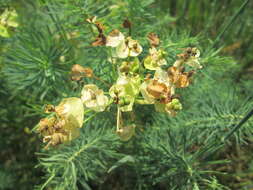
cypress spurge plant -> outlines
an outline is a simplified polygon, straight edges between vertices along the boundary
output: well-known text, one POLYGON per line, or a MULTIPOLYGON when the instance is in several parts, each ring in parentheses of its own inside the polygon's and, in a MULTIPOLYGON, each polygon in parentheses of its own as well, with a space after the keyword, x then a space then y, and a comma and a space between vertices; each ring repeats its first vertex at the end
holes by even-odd
POLYGON ((177 89, 188 87, 192 80, 193 75, 197 70, 202 68, 199 61, 200 51, 195 47, 190 47, 183 49, 182 53, 177 55, 172 55, 178 57, 174 63, 168 63, 165 58, 167 54, 163 49, 159 48, 160 40, 155 33, 149 33, 147 37, 150 46, 148 54, 141 59, 140 57, 143 52, 143 48, 139 42, 131 37, 131 21, 125 20, 123 25, 130 32, 126 35, 114 28, 107 36, 105 33, 103 23, 96 21, 96 17, 86 19, 92 27, 95 26, 97 30, 98 34, 95 41, 91 42, 92 46, 103 46, 110 52, 108 58, 113 66, 113 71, 115 78, 113 78, 114 84, 108 84, 109 82, 105 81, 94 75, 91 68, 85 68, 77 64, 72 67, 72 80, 80 80, 84 77, 94 78, 95 80, 100 81, 109 89, 105 92, 94 84, 87 84, 83 86, 80 97, 72 97, 63 99, 59 106, 47 105, 45 111, 49 116, 41 120, 38 126, 37 131, 44 137, 42 142, 47 142, 46 148, 67 142, 72 140, 78 136, 78 129, 82 127, 88 120, 96 118, 96 112, 112 111, 115 106, 117 111, 115 120, 116 126, 116 132, 123 141, 128 141, 135 133, 136 124, 134 118, 124 119, 124 114, 133 112, 135 104, 147 105, 152 104, 157 112, 164 112, 174 117, 182 107, 177 89), (85 114, 95 112, 94 114, 87 118, 85 114))

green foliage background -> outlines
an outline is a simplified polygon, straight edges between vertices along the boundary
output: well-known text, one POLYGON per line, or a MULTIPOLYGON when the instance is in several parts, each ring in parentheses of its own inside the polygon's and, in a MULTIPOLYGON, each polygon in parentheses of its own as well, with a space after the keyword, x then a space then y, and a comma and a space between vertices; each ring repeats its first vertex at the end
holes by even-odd
MULTIPOLYGON (((209 1, 199 0, 56 0, 0 0, 0 13, 10 6, 18 11, 20 26, 14 30, 11 38, 0 38, 0 146, 0 189, 18 189, 22 190, 37 189, 59 190, 92 189, 149 189, 194 190, 249 189, 253 188, 252 132, 253 120, 249 119, 236 133, 229 133, 253 107, 252 93, 253 29, 253 2, 248 0, 215 0, 209 1), (70 79, 69 74, 72 64, 78 64, 91 67, 96 75, 111 83, 115 80, 110 73, 112 65, 108 62, 106 49, 99 47, 91 47, 90 43, 96 36, 84 19, 94 15, 106 25, 106 33, 115 28, 122 30, 121 22, 127 18, 133 23, 132 35, 147 49, 146 35, 150 32, 156 32, 162 41, 161 45, 168 53, 167 61, 172 64, 176 59, 175 55, 181 52, 181 48, 196 46, 201 50, 201 64, 205 67, 197 74, 192 86, 181 92, 184 109, 174 118, 156 112, 149 106, 135 106, 135 116, 138 121, 138 130, 134 138, 127 142, 121 142, 115 133, 115 113, 98 113, 95 120, 89 121, 82 129, 81 136, 69 144, 47 151, 43 150, 41 140, 31 130, 43 116, 43 104, 58 104, 63 97, 79 96, 81 87, 70 79), (68 37, 78 31, 78 36, 68 37), (66 61, 60 61, 63 55, 66 61)), ((94 81, 84 79, 85 83, 94 81)), ((98 84, 102 89, 103 84, 98 84)))

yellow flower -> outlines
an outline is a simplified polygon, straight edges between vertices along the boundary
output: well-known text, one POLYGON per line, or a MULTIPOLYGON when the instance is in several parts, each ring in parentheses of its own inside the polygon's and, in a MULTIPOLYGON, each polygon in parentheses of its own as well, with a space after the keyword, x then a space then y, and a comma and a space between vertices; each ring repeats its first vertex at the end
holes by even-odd
POLYGON ((64 127, 77 128, 81 128, 83 124, 84 114, 84 108, 82 104, 82 102, 80 98, 73 97, 71 98, 67 98, 63 99, 59 105, 55 107, 55 110, 58 115, 63 118, 65 118, 65 119, 70 126, 65 125, 67 126, 64 127))
POLYGON ((154 47, 153 47, 149 49, 149 54, 151 54, 144 59, 144 64, 145 68, 149 69, 150 70, 157 70, 160 66, 168 64, 167 63, 165 59, 164 58, 164 54, 166 53, 161 50, 158 50, 154 47))
POLYGON ((86 107, 93 110, 97 112, 101 112, 104 111, 109 102, 108 97, 104 95, 104 94, 103 90, 97 89, 99 88, 95 85, 93 84, 89 84, 84 86, 81 93, 81 97, 82 101, 85 106, 86 107))
POLYGON ((131 37, 127 37, 125 40, 121 41, 117 47, 116 46, 116 50, 115 53, 117 57, 122 58, 133 57, 137 56, 141 53, 143 49, 142 48, 138 42, 137 40, 133 40, 131 37))
POLYGON ((140 66, 140 64, 138 58, 135 58, 134 61, 128 62, 125 61, 121 63, 121 64, 118 70, 119 71, 119 75, 123 75, 127 76, 130 75, 132 76, 136 74, 137 73, 138 73, 140 66))

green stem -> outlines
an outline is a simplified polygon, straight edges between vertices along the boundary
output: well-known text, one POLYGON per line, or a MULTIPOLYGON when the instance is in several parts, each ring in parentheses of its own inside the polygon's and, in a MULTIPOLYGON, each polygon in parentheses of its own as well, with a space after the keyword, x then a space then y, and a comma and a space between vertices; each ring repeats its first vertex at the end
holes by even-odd
POLYGON ((239 125, 237 125, 223 138, 223 142, 224 142, 232 136, 233 134, 234 133, 240 129, 242 125, 248 121, 253 114, 253 109, 237 124, 239 125))

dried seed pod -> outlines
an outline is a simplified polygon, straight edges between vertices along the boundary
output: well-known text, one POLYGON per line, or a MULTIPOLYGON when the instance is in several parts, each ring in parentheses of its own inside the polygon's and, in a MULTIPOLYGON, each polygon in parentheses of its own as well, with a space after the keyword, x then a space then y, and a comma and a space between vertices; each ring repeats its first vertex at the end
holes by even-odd
POLYGON ((106 45, 106 36, 102 33, 100 33, 96 38, 96 40, 90 44, 95 47, 98 46, 102 46, 106 45))
POLYGON ((169 89, 164 83, 160 83, 156 80, 153 80, 147 87, 147 92, 153 96, 155 98, 161 98, 164 94, 168 94, 170 90, 169 89))
POLYGON ((168 74, 170 82, 174 84, 176 87, 177 88, 183 88, 188 87, 191 81, 190 79, 192 76, 194 72, 194 71, 187 72, 183 72, 183 69, 175 67, 176 66, 173 66, 168 69, 168 74))
POLYGON ((152 32, 150 33, 149 33, 147 37, 148 37, 149 42, 152 48, 153 47, 157 47, 159 45, 160 41, 160 38, 159 40, 158 35, 152 32))

